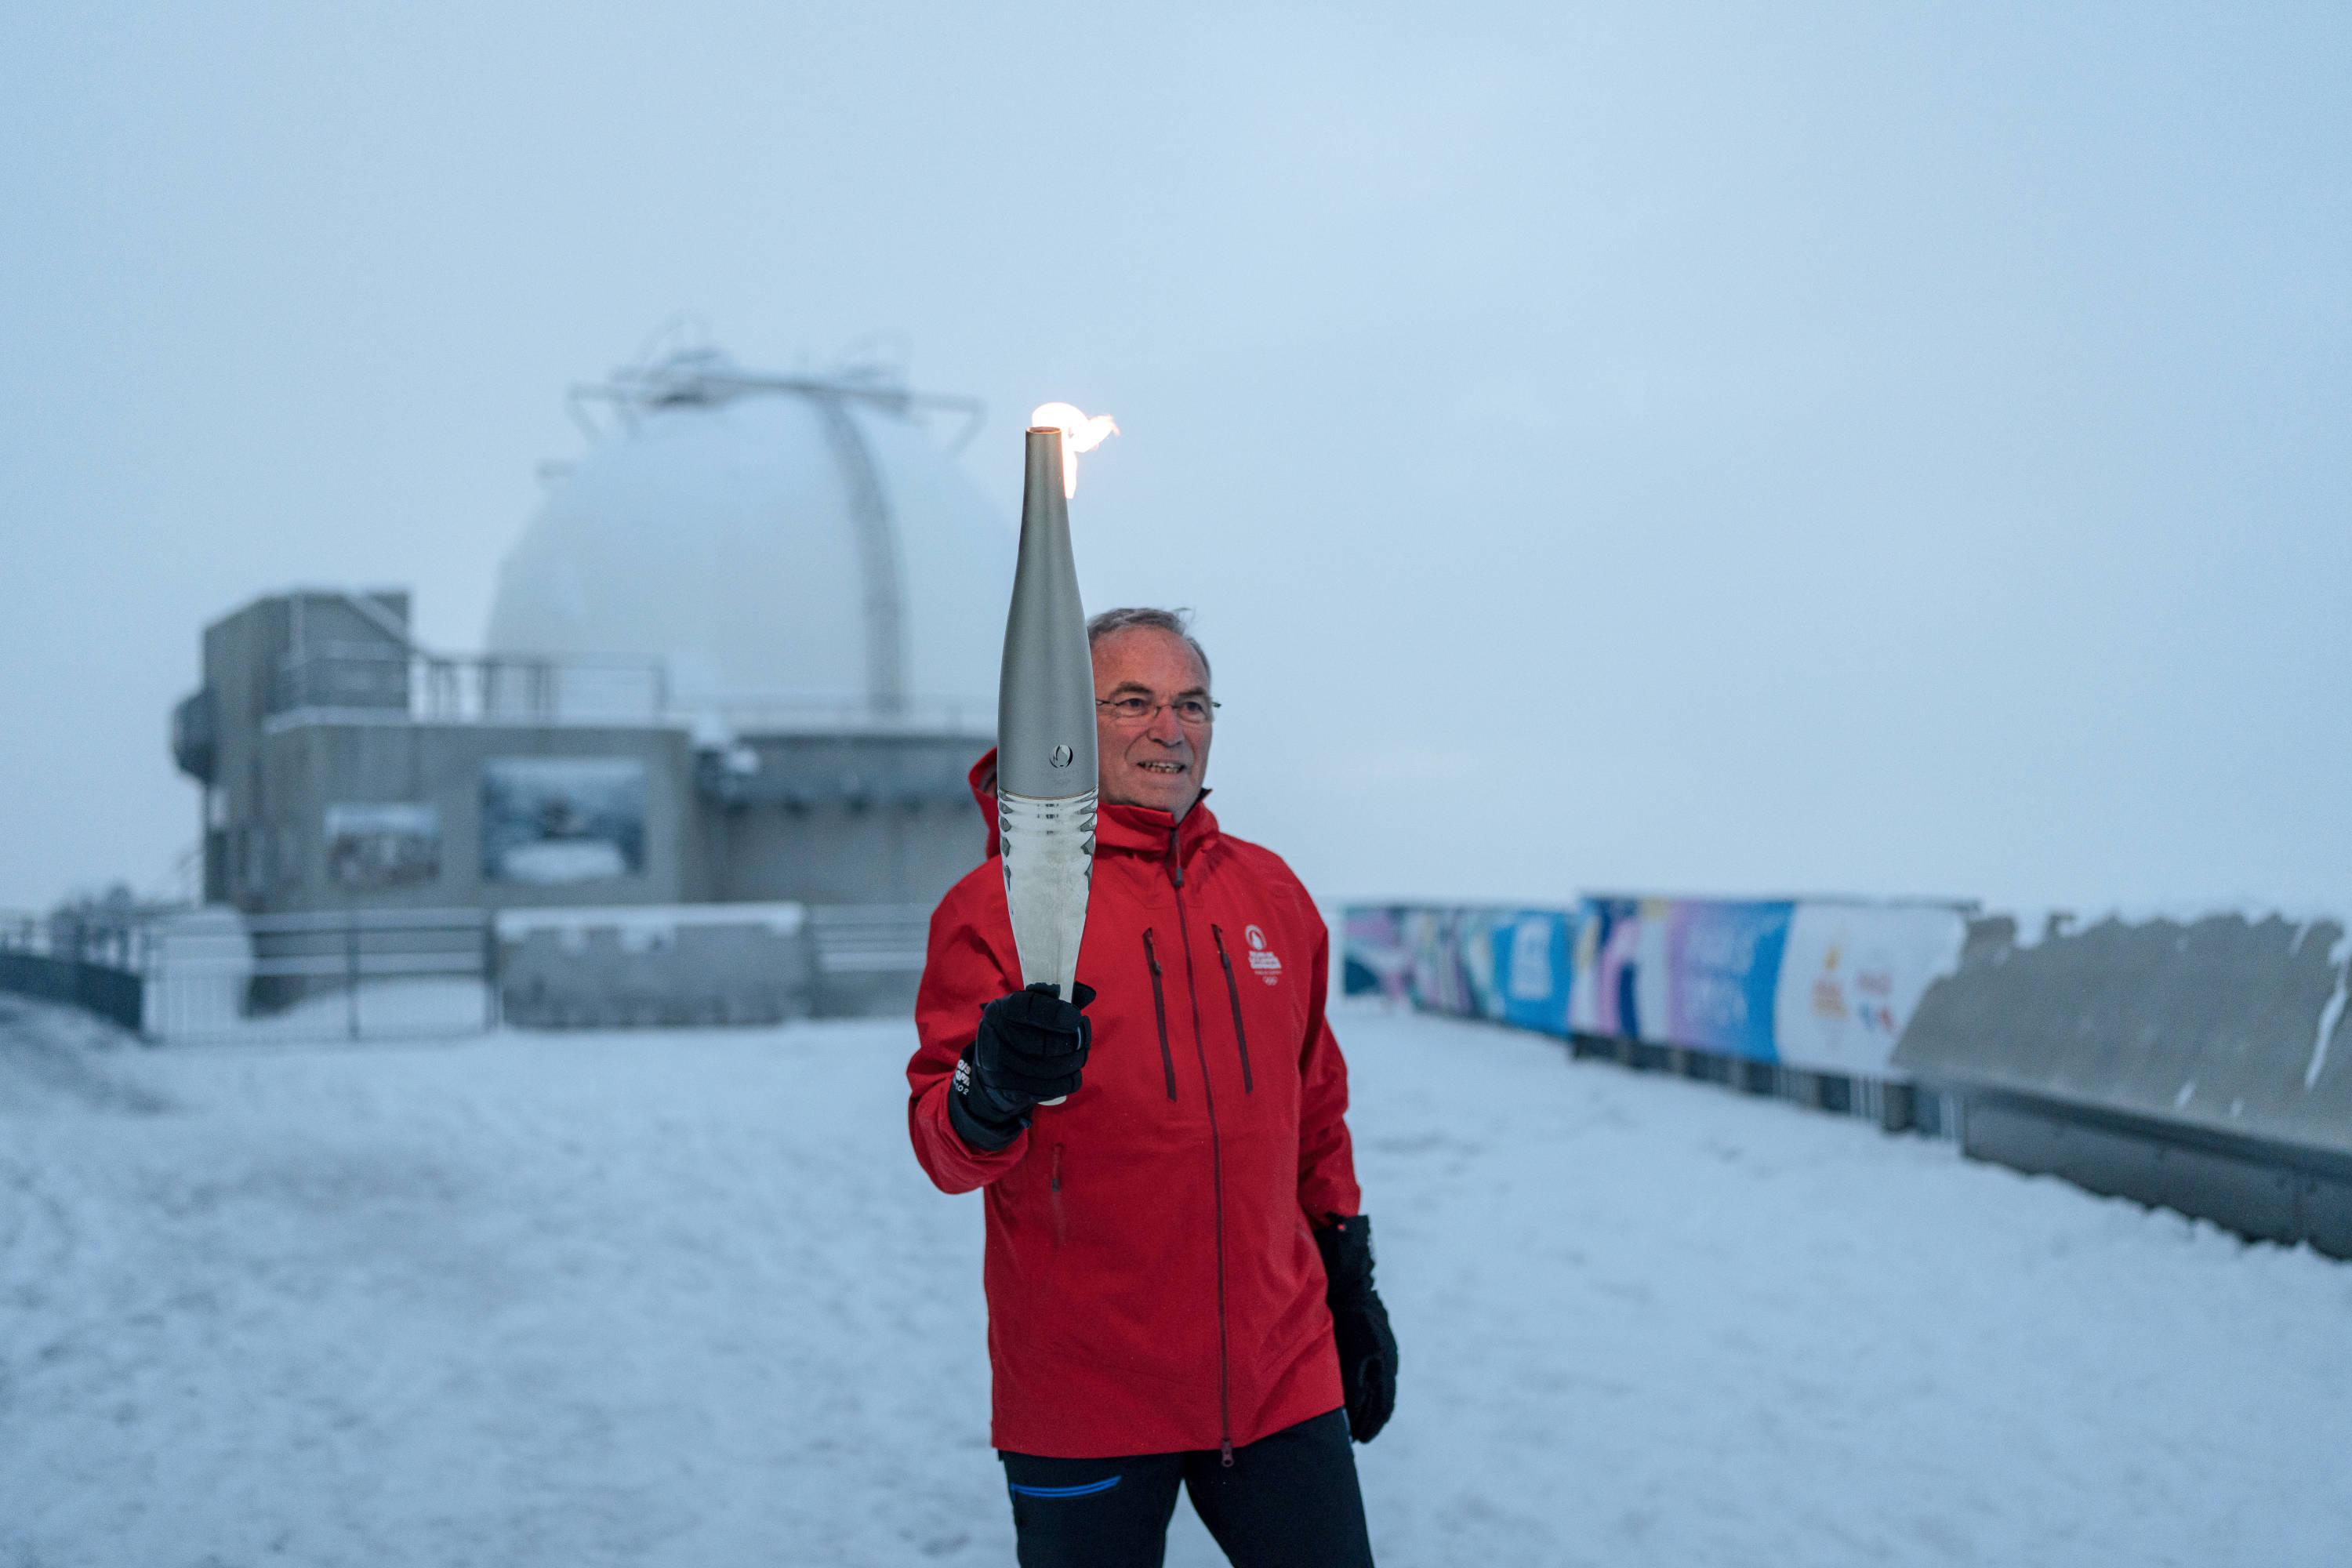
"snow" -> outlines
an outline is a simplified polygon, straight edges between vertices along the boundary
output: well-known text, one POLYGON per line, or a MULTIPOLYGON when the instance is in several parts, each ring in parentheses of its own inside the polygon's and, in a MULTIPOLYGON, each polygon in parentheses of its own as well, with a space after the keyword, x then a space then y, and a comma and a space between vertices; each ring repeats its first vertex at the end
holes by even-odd
POLYGON ((615 930, 625 949, 638 950, 682 928, 757 926, 779 935, 795 935, 806 921, 806 906, 798 903, 756 902, 617 906, 568 906, 551 909, 506 909, 496 911, 494 926, 500 940, 520 941, 539 931, 557 932, 569 950, 583 949, 588 931, 600 929, 615 930))
MULTIPOLYGON (((1010 1517, 987 1436, 979 1201, 930 1189, 906 1148, 900 1023, 802 1024, 773 1030, 495 1036, 438 1042, 140 1047, 79 1016, 0 998, 0 1562, 19 1568, 132 1563, 480 1565, 1011 1563, 1010 1517)), ((1949 1146, 1599 1063, 1570 1063, 1556 1042, 1477 1025, 1352 1011, 1338 1020, 1355 1071, 1358 1152, 1404 1364, 1395 1425, 1360 1455, 1376 1547, 1389 1564, 2317 1563, 2338 1561, 2352 1519, 2341 1467, 2352 1430, 2339 1365, 2352 1268, 1958 1158, 1949 1146)), ((1170 1562, 1218 1561, 1183 1510, 1170 1562)))
POLYGON ((2306 1090, 2315 1088, 2326 1064, 2334 1036, 2345 1014, 2348 998, 2352 998, 2352 962, 2336 958, 2338 968, 2337 983, 2323 1010, 2316 1029, 2313 1051, 2308 1063, 2304 1081, 2306 1090))
POLYGON ((584 839, 567 841, 540 841, 515 846, 499 853, 495 874, 499 879, 518 883, 551 885, 625 876, 632 870, 619 845, 601 840, 584 839))
MULTIPOLYGON (((2113 903, 2078 908, 2032 904, 1977 905, 1974 919, 2007 915, 2012 920, 2015 931, 2011 946, 2021 950, 2035 948, 2052 937, 2074 935, 2111 922, 2134 929, 2163 922, 2189 928, 2210 920, 2236 918, 2251 928, 2276 919, 2296 927, 2289 954, 2297 953, 2312 928, 2323 923, 2343 928, 2352 924, 2352 900, 2332 900, 2323 906, 2286 905, 2274 900, 2241 899, 2233 900, 2181 900, 2130 904, 2113 903)), ((2342 954, 2346 946, 2340 942, 2331 954, 2342 954)))
MULTIPOLYGON (((173 1046, 283 1044, 308 1047, 352 1034, 355 1001, 358 1034, 365 1040, 389 1037, 452 1039, 479 1035, 487 1007, 484 985, 478 977, 414 977, 370 982, 360 986, 357 995, 340 986, 273 1014, 256 1016, 241 1012, 242 977, 237 972, 190 960, 169 972, 169 984, 147 990, 146 1019, 150 1037, 173 1046)), ((446 955, 425 955, 420 961, 445 965, 452 962, 446 955)))

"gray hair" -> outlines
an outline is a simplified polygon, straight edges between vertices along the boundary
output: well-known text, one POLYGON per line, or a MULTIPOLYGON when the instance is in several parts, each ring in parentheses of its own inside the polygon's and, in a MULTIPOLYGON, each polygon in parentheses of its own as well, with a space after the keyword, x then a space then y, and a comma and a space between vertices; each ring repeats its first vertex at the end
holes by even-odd
POLYGON ((1204 684, 1211 680, 1211 664, 1203 647, 1190 631, 1189 610, 1146 607, 1122 607, 1105 611, 1091 617, 1087 623, 1087 635, 1090 647, 1108 635, 1136 629, 1153 629, 1181 637, 1202 666, 1204 684))

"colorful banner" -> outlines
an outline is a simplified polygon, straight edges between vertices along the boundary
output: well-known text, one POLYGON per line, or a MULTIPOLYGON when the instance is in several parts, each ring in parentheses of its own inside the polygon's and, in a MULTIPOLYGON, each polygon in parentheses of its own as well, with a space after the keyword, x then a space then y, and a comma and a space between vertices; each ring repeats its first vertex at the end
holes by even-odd
POLYGON ((1674 900, 1666 915, 1667 1004, 1662 1027, 1646 1027, 1640 1037, 1653 1042, 1770 1062, 1776 1058, 1776 999, 1794 905, 1782 901, 1674 900))
POLYGON ((1360 906, 1349 909, 1343 918, 1343 990, 1349 994, 1380 994, 1447 1016, 1492 1019, 1556 1035, 1565 1035, 1572 974, 1574 912, 1563 910, 1360 906))
POLYGON ((1349 906, 1344 910, 1342 921, 1342 994, 1348 995, 1381 995, 1396 1001, 1410 1001, 1410 953, 1402 931, 1402 910, 1386 906, 1349 906))
POLYGON ((1574 1032, 1735 1055, 1768 1061, 1774 1059, 1775 992, 1791 907, 1788 902, 1600 898, 1583 901, 1569 1018, 1574 1032))
POLYGON ((1666 963, 1669 900, 1587 899, 1580 905, 1569 1014, 1571 1030, 1578 1034, 1663 1041, 1669 995, 1666 963))
POLYGON ((1924 993, 1936 979, 1957 973, 1966 933, 1966 918, 1957 907, 1811 902, 1799 903, 1789 932, 1776 1009, 1775 1033, 1781 1060, 1812 1070, 1880 1078, 1899 1077, 1889 1066, 1895 1047, 1924 993))
POLYGON ((1573 910, 1391 906, 1349 909, 1344 920, 1344 972, 1349 993, 1382 994, 1433 1013, 1494 1020, 1555 1035, 1587 1034, 1868 1078, 1901 1078, 1889 1064, 1895 1043, 1930 983, 1956 968, 1966 929, 1962 913, 1950 906, 1612 897, 1583 900, 1573 910))
POLYGON ((1577 916, 1568 910, 1497 911, 1488 935, 1488 946, 1493 957, 1496 1004, 1503 1020, 1518 1026, 1564 1037, 1568 1031, 1577 916))
POLYGON ((1424 1009, 1456 1016, 1488 1017, 1496 1016, 1491 1003, 1494 989, 1490 945, 1484 941, 1479 911, 1447 909, 1410 910, 1404 926, 1412 952, 1410 994, 1414 1003, 1424 1009))

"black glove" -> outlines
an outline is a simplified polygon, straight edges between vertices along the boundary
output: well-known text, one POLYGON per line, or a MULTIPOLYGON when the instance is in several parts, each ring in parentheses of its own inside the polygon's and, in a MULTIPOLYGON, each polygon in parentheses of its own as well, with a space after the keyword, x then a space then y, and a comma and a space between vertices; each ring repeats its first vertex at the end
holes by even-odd
POLYGON ((977 1037, 958 1061, 949 1103, 950 1118, 959 1135, 975 1148, 991 1152, 1007 1147, 1028 1123, 1030 1111, 1038 1101, 1055 1099, 1076 1091, 1090 1045, 1090 1024, 1082 1010, 1096 997, 1091 986, 1075 984, 1076 1002, 1062 1001, 1053 984, 1041 983, 993 1001, 982 1010, 977 1037))
POLYGON ((1327 1300, 1332 1314, 1349 1429, 1356 1443, 1369 1443, 1387 1423, 1394 1408, 1398 1354, 1386 1310, 1372 1285, 1373 1257, 1367 1216, 1335 1216, 1332 1226, 1314 1231, 1328 1279, 1327 1300))

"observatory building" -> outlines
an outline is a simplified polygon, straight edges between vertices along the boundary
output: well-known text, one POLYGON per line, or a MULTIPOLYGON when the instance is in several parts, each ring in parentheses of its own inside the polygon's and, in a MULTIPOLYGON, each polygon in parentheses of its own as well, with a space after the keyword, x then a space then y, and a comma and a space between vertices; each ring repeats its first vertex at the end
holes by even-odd
POLYGON ((173 754, 203 790, 205 900, 265 918, 350 910, 635 910, 707 925, 729 905, 798 906, 894 995, 910 985, 928 907, 982 857, 985 834, 964 773, 992 740, 996 673, 1015 542, 939 440, 939 426, 978 420, 972 401, 917 393, 884 370, 803 376, 755 374, 708 351, 673 354, 572 394, 593 440, 578 461, 547 469, 544 502, 504 558, 481 650, 456 654, 418 643, 404 590, 297 590, 261 598, 205 628, 202 687, 173 712, 173 754))

